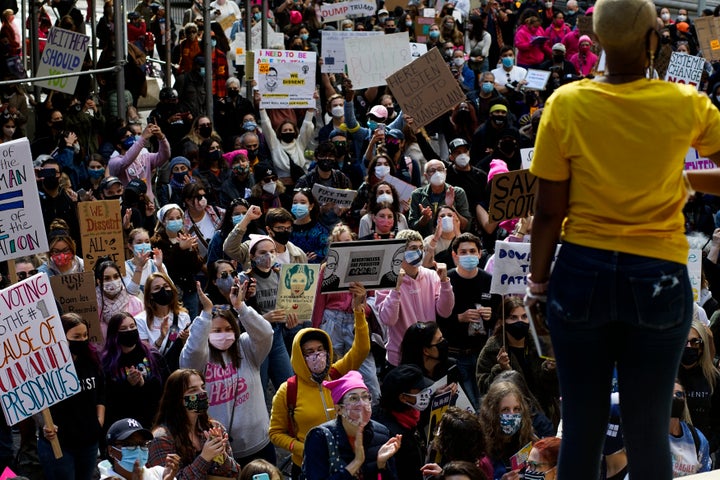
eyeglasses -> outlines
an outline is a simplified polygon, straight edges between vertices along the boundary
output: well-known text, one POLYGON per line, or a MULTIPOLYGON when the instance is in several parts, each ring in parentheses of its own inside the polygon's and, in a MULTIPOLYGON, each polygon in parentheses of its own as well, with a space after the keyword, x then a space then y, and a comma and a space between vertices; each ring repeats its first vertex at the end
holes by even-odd
POLYGON ((347 142, 343 141, 334 141, 333 143, 336 148, 344 148, 347 146, 347 142))
POLYGON ((386 138, 386 143, 389 145, 397 145, 399 144, 399 140, 391 137, 387 137, 389 138, 386 138))
POLYGON ((321 161, 335 161, 335 157, 318 157, 316 158, 318 162, 321 161))
POLYGON ((288 233, 293 231, 293 227, 272 227, 272 231, 276 233, 288 232, 288 233))
POLYGON ((268 183, 277 181, 278 177, 274 175, 273 176, 267 177, 264 180, 263 178, 263 182, 268 183))
POLYGON ((365 392, 361 394, 355 393, 348 394, 343 401, 342 405, 357 405, 362 402, 366 403, 372 403, 372 396, 369 392, 365 392))
POLYGON ((292 191, 295 193, 307 193, 312 191, 312 189, 307 187, 303 187, 299 188, 296 188, 292 191))
POLYGON ((437 172, 444 172, 446 171, 445 167, 439 167, 435 169, 429 169, 425 172, 430 175, 431 175, 437 172))
POLYGON ((547 466, 551 466, 551 464, 544 462, 527 461, 526 463, 528 468, 536 472, 538 468, 541 467, 547 466))
POLYGON ((686 343, 687 346, 696 347, 703 345, 703 340, 700 338, 691 338, 693 339, 688 339, 686 343))
POLYGON ((685 392, 683 391, 677 391, 673 392, 673 398, 684 399, 685 397, 685 392))
POLYGON ((223 271, 220 275, 221 278, 224 279, 228 278, 228 276, 235 278, 237 275, 237 271, 233 270, 231 271, 223 271))
POLYGON ((38 273, 38 269, 33 269, 28 272, 16 272, 17 276, 19 280, 23 280, 38 273))
POLYGON ((199 194, 194 196, 188 197, 188 200, 195 200, 199 201, 205 198, 205 195, 203 194, 201 195, 199 194))

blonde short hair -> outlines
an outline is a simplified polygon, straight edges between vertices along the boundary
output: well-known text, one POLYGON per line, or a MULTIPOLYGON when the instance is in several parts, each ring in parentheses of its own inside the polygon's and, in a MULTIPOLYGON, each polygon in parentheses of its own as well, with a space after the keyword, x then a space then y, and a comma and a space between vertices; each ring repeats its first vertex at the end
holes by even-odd
POLYGON ((597 0, 593 14, 593 29, 604 49, 614 51, 623 51, 630 47, 641 45, 645 47, 645 40, 648 30, 656 27, 656 12, 654 3, 650 0, 597 0))

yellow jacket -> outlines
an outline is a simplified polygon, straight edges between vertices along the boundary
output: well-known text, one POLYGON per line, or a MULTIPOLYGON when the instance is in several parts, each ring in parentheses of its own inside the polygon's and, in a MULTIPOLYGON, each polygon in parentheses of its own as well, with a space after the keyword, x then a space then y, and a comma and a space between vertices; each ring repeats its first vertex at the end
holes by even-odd
MULTIPOLYGON (((320 332, 326 339, 330 359, 334 358, 332 344, 329 336, 323 330, 312 328, 304 328, 296 335, 292 346, 291 363, 297 378, 297 397, 294 418, 296 425, 296 437, 290 436, 288 429, 287 382, 282 384, 273 398, 269 431, 270 440, 276 446, 291 451, 294 465, 302 466, 305 438, 310 429, 336 417, 336 413, 330 391, 313 380, 301 350, 302 339, 308 332, 320 332)), ((369 328, 365 316, 364 310, 355 310, 355 336, 352 346, 345 356, 331 365, 341 376, 351 370, 357 370, 370 352, 369 328)))

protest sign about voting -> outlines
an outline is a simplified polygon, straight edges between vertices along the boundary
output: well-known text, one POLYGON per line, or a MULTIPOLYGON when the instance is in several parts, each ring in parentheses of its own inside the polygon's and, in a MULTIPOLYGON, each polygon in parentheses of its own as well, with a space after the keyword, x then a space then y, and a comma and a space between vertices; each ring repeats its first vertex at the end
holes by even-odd
POLYGON ((0 291, 0 340, 2 344, 2 360, 0 364, 0 403, 8 425, 13 425, 79 392, 81 387, 70 353, 49 280, 46 274, 40 273, 0 291))
POLYGON ((42 214, 30 147, 27 137, 0 144, 0 262, 24 256, 47 252, 49 248, 42 214))
POLYGON ((491 221, 495 222, 515 218, 525 217, 533 213, 534 201, 538 186, 537 178, 527 170, 520 170, 495 175, 492 180, 489 214, 491 221))
MULTIPOLYGON (((496 244, 493 265, 493 270, 490 293, 506 295, 509 294, 525 294, 527 283, 526 277, 529 272, 531 255, 530 256, 531 244, 529 243, 498 241, 496 244)), ((553 266, 560 249, 560 244, 556 248, 555 256, 552 260, 553 266)))
MULTIPOLYGON (((41 57, 36 76, 41 77, 77 72, 81 71, 83 62, 89 45, 90 36, 52 26, 49 30, 45 48, 41 57)), ((74 94, 78 80, 78 76, 71 77, 57 78, 42 82, 36 82, 41 86, 53 90, 70 94, 74 94)))
POLYGON ((323 61, 321 67, 321 73, 333 73, 340 74, 345 73, 346 65, 345 39, 355 37, 382 36, 384 32, 374 31, 338 31, 320 30, 322 40, 320 53, 323 61))

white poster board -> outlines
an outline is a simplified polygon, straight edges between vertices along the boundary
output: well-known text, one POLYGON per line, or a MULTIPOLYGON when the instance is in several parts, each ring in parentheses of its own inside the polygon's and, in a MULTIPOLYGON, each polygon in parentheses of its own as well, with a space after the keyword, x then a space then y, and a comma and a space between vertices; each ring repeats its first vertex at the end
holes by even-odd
POLYGON ((535 90, 544 90, 551 74, 551 72, 542 70, 533 69, 529 69, 525 78, 527 82, 525 86, 526 89, 535 90))
POLYGON ((702 254, 702 249, 690 249, 688 255, 688 260, 687 265, 689 277, 693 293, 694 302, 698 300, 701 289, 702 254))
POLYGON ((376 0, 350 0, 348 1, 333 3, 322 3, 320 6, 320 13, 324 23, 342 20, 346 18, 363 17, 369 17, 375 15, 377 8, 376 0))
POLYGON ((520 150, 521 160, 522 169, 529 169, 534 155, 534 148, 533 147, 529 148, 524 148, 520 150))
POLYGON ((357 190, 347 189, 341 189, 325 186, 318 183, 315 183, 312 190, 313 195, 318 203, 318 204, 322 205, 330 203, 334 204, 340 208, 349 208, 352 204, 357 194, 357 190))
POLYGON ((284 50, 266 50, 262 49, 255 52, 255 68, 254 77, 257 83, 257 87, 262 96, 259 108, 271 109, 286 108, 314 108, 316 103, 314 96, 316 84, 315 80, 316 52, 311 52, 284 50))
MULTIPOLYGON (((236 65, 245 65, 246 61, 246 56, 247 50, 245 32, 238 32, 235 38, 232 42, 228 55, 229 60, 233 60, 236 65)), ((268 27, 267 36, 269 49, 282 49, 285 47, 284 40, 284 35, 280 32, 276 32, 268 27)), ((248 50, 258 50, 262 48, 262 25, 259 21, 251 28, 251 48, 248 50)))
POLYGON ((675 83, 692 85, 699 89, 701 77, 704 70, 705 60, 704 58, 676 52, 672 52, 669 64, 664 79, 669 82, 675 83))
POLYGON ((703 170, 715 168, 718 166, 708 158, 700 156, 698 151, 691 147, 688 151, 685 157, 685 163, 684 170, 703 170))
POLYGON ((330 293, 340 291, 348 291, 351 282, 359 282, 369 289, 390 289, 396 287, 398 276, 404 256, 406 240, 366 240, 365 241, 337 242, 330 244, 321 286, 321 293, 330 293))
POLYGON ((383 32, 375 31, 335 31, 321 30, 321 57, 323 60, 321 67, 321 73, 334 73, 338 74, 345 73, 346 63, 345 43, 344 42, 346 38, 377 36, 383 35, 383 32))
MULTIPOLYGON (((506 295, 509 294, 525 294, 527 285, 527 275, 530 271, 530 255, 531 243, 520 243, 502 241, 498 241, 495 248, 492 278, 490 293, 506 295)), ((560 250, 561 246, 557 245, 555 255, 552 260, 552 266, 554 266, 555 261, 560 250)))
POLYGON ((407 32, 361 38, 349 38, 344 40, 348 77, 352 80, 354 89, 362 89, 374 86, 386 85, 386 78, 412 60, 410 53, 409 37, 407 32))
MULTIPOLYGON (((45 48, 41 57, 36 76, 40 77, 57 75, 76 72, 80 72, 89 44, 89 36, 52 26, 49 31, 45 48)), ((37 82, 39 86, 69 94, 74 94, 78 80, 78 76, 72 77, 57 78, 42 82, 37 82)))

